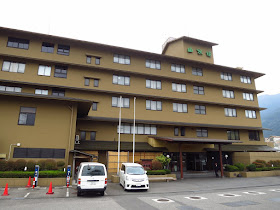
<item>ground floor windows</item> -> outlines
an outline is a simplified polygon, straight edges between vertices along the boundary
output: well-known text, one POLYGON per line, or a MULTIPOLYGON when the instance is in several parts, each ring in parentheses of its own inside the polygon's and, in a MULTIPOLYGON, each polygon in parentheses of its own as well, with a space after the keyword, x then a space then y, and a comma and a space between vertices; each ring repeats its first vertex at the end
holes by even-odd
POLYGON ((5 86, 0 85, 0 91, 15 92, 21 92, 22 90, 22 88, 21 87, 17 87, 5 86))
POLYGON ((239 133, 239 131, 237 130, 227 130, 228 141, 229 140, 240 140, 239 133))
POLYGON ((252 130, 250 131, 248 131, 249 136, 249 140, 254 141, 260 141, 259 132, 260 131, 252 130))
POLYGON ((21 107, 20 110, 19 118, 18 123, 20 125, 34 125, 35 122, 36 108, 30 107, 21 107))
POLYGON ((18 147, 14 148, 13 158, 49 158, 64 159, 65 157, 65 149, 58 149, 40 148, 23 148, 18 147))
MULTIPOLYGON (((142 124, 136 124, 135 127, 135 134, 150 135, 156 135, 157 133, 157 129, 156 125, 142 124)), ((122 134, 133 134, 134 130, 134 128, 133 124, 126 123, 122 123, 121 125, 120 132, 122 134)), ((119 133, 119 125, 117 128, 117 133, 119 133)))

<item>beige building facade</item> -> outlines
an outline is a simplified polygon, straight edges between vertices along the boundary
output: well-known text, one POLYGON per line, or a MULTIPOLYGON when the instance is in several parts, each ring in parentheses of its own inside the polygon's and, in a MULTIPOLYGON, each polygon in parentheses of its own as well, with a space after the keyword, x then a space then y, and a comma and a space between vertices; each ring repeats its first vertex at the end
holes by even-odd
POLYGON ((114 165, 111 171, 115 170, 115 159, 109 155, 117 151, 119 114, 120 107, 122 104, 121 149, 127 158, 121 157, 127 161, 132 161, 133 118, 135 104, 136 126, 136 152, 135 161, 153 160, 159 154, 169 155, 172 159, 170 167, 172 171, 205 170, 211 169, 213 162, 219 160, 217 145, 228 145, 222 154, 224 161, 231 161, 241 152, 240 147, 249 152, 274 152, 265 147, 260 113, 263 108, 258 106, 257 94, 263 91, 256 90, 255 80, 264 74, 215 64, 212 47, 217 44, 187 37, 169 40, 164 46, 162 54, 153 53, 72 39, 5 28, 0 28, 0 124, 0 157, 7 159, 34 159, 51 158, 75 165, 82 161, 95 159, 108 165, 114 165), (234 145, 239 145, 239 150, 234 151, 234 145), (254 150, 248 151, 248 146, 254 146, 254 150))

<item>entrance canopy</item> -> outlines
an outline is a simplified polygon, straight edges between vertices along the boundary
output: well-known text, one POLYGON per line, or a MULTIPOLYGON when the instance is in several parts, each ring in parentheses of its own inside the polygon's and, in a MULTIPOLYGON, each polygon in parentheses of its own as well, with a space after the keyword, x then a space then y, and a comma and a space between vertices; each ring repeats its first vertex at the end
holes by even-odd
POLYGON ((199 144, 226 144, 239 143, 243 143, 239 140, 232 140, 216 139, 212 139, 196 138, 192 138, 174 137, 164 137, 152 136, 148 136, 157 140, 168 141, 168 142, 181 143, 199 144))

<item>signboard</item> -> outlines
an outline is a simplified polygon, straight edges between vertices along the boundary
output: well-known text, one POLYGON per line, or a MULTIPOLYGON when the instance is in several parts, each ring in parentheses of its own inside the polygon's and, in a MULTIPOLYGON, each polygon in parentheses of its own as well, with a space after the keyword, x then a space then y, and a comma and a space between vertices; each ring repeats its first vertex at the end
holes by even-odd
POLYGON ((67 167, 66 180, 66 185, 68 188, 70 183, 71 169, 71 165, 68 165, 67 167))
POLYGON ((36 188, 38 184, 39 170, 40 166, 39 165, 35 165, 34 178, 35 183, 33 183, 33 184, 36 188))

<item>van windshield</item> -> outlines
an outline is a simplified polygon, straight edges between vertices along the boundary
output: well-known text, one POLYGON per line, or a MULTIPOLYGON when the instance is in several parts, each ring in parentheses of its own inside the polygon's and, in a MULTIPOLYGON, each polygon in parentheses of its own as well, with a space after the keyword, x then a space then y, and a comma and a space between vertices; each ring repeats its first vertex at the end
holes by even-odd
POLYGON ((126 173, 128 174, 137 175, 141 175, 145 174, 145 172, 143 168, 138 166, 128 166, 130 167, 126 167, 126 173))
POLYGON ((82 172, 82 176, 104 176, 105 174, 104 167, 102 166, 89 165, 85 165, 83 168, 82 172))

